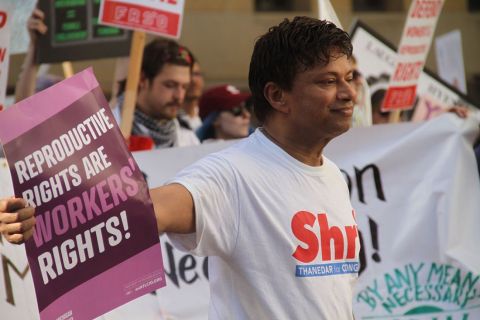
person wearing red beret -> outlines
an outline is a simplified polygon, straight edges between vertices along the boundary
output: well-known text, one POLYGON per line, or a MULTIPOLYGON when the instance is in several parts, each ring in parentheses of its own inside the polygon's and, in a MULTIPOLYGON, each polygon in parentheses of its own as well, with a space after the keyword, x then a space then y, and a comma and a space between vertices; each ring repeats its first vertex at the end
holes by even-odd
POLYGON ((201 127, 196 132, 201 142, 209 142, 217 140, 223 140, 243 138, 249 135, 250 129, 250 123, 251 115, 247 107, 249 103, 251 96, 250 92, 242 92, 233 85, 222 85, 211 88, 204 93, 201 98, 199 104, 200 109, 199 114, 203 122, 201 127))

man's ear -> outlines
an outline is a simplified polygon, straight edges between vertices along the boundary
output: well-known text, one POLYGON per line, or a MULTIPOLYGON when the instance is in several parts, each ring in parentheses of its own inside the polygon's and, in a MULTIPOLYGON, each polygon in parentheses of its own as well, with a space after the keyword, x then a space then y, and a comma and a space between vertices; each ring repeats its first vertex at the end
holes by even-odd
POLYGON ((285 102, 285 91, 276 84, 273 82, 269 82, 265 85, 264 90, 264 96, 265 98, 270 104, 274 109, 282 113, 289 113, 289 108, 285 102))
POLYGON ((138 85, 139 89, 144 89, 148 87, 148 83, 149 79, 145 76, 144 72, 141 72, 141 73, 138 85))

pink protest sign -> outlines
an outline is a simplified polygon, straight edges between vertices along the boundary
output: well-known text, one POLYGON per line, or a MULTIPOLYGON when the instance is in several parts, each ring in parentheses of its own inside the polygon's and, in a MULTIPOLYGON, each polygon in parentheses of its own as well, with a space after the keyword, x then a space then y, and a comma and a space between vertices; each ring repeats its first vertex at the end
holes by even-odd
POLYGON ((156 224, 148 189, 142 173, 128 151, 111 112, 91 69, 88 69, 15 105, 0 113, 0 136, 9 165, 16 196, 25 198, 29 204, 36 207, 36 224, 34 236, 26 242, 27 254, 32 273, 41 319, 92 319, 116 307, 165 285, 165 280, 156 224))
POLYGON ((103 0, 101 5, 99 19, 100 23, 123 28, 141 30, 166 37, 178 39, 180 36, 184 4, 184 0, 162 0, 158 1, 144 0, 103 0))

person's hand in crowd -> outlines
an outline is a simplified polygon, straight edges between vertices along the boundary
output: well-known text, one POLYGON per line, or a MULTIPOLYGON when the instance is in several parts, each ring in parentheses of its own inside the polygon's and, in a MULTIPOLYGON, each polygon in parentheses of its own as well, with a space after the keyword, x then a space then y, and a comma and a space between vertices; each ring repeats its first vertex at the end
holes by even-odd
POLYGON ((468 107, 460 105, 456 105, 447 109, 447 111, 455 114, 459 117, 463 119, 468 117, 468 113, 469 113, 468 107))
POLYGON ((12 198, 0 199, 0 232, 9 243, 20 244, 24 242, 32 236, 35 223, 35 218, 34 216, 35 208, 28 206, 25 200, 21 198, 12 198))
POLYGON ((45 15, 44 12, 38 9, 34 9, 31 15, 27 21, 27 27, 29 34, 30 40, 26 55, 25 56, 21 71, 18 77, 15 88, 15 101, 18 102, 34 94, 36 89, 37 70, 38 66, 37 62, 35 60, 35 56, 36 44, 39 37, 46 34, 48 28, 44 22, 45 15))
POLYGON ((34 9, 34 10, 31 15, 27 22, 27 27, 29 34, 31 43, 35 43, 38 37, 38 35, 43 35, 47 32, 48 28, 45 24, 44 21, 45 16, 44 12, 38 9, 34 9))

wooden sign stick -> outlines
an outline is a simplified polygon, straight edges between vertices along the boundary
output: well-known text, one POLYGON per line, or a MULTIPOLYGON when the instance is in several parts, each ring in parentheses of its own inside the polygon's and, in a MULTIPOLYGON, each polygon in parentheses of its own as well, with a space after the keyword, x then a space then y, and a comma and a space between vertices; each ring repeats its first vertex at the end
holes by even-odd
POLYGON ((62 62, 62 67, 65 79, 66 78, 68 78, 74 75, 74 72, 72 63, 69 61, 64 61, 66 62, 62 62))
POLYGON ((400 110, 394 110, 390 112, 389 117, 389 123, 396 123, 400 122, 400 118, 401 112, 400 110))
POLYGON ((122 116, 120 128, 123 135, 127 140, 130 137, 137 94, 137 90, 140 77, 144 46, 146 37, 145 32, 138 31, 134 31, 133 34, 130 52, 130 58, 124 100, 122 108, 122 116))

